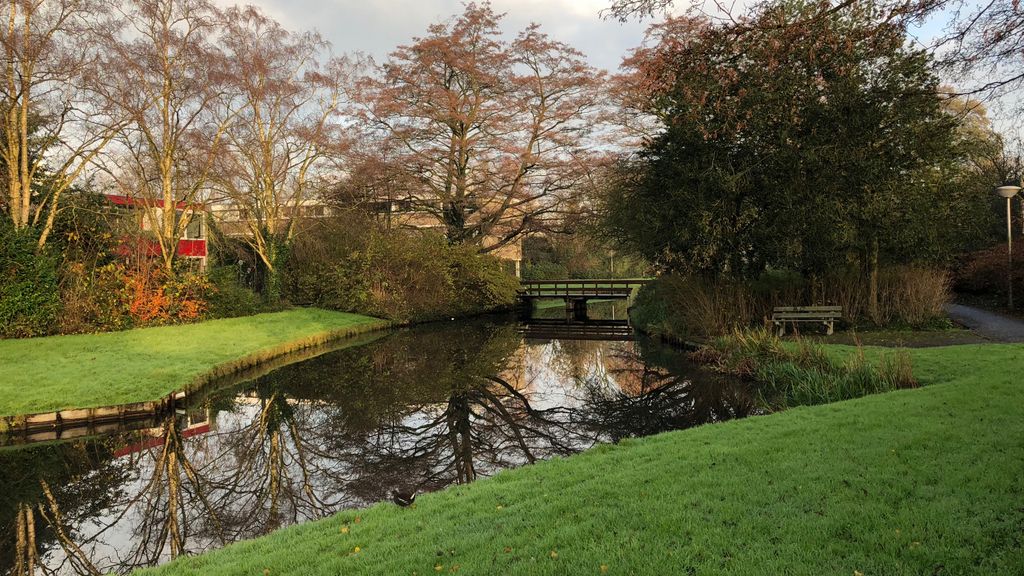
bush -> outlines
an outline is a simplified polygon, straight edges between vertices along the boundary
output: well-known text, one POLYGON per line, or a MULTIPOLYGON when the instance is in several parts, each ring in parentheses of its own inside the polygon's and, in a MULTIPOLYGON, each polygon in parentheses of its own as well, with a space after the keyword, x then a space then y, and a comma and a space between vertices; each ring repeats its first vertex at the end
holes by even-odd
POLYGON ((225 318, 243 316, 259 313, 267 310, 261 298, 253 291, 239 282, 238 278, 239 274, 237 268, 233 266, 223 266, 210 269, 207 276, 211 286, 206 298, 208 304, 209 316, 216 318, 225 318))
POLYGON ((617 254, 591 232, 589 225, 583 222, 568 223, 568 228, 576 231, 559 233, 551 232, 541 235, 532 235, 523 239, 522 246, 523 267, 522 272, 523 280, 534 280, 629 278, 649 276, 650 271, 646 263, 628 255, 617 254))
POLYGON ((380 231, 371 221, 352 216, 308 223, 306 228, 293 245, 284 274, 285 295, 291 302, 371 315, 402 322, 427 320, 478 313, 513 305, 519 281, 505 271, 499 259, 479 254, 474 246, 451 246, 439 232, 427 230, 380 231))
POLYGON ((525 263, 522 269, 522 275, 523 279, 528 281, 551 280, 565 279, 569 278, 569 274, 566 268, 563 264, 547 261, 525 263))
POLYGON ((169 273, 155 260, 142 259, 132 263, 114 262, 92 269, 79 264, 68 266, 65 271, 62 290, 64 305, 60 326, 60 333, 95 332, 190 322, 207 317, 209 310, 208 299, 215 290, 205 275, 186 270, 169 273))
MULTIPOLYGON (((913 327, 926 326, 945 316, 944 306, 951 301, 952 296, 950 275, 946 271, 912 266, 885 268, 879 274, 878 325, 901 325, 913 327)), ((852 273, 834 275, 826 279, 824 290, 826 301, 843 307, 844 317, 855 322, 867 322, 869 317, 869 299, 867 282, 860 275, 852 273)))
POLYGON ((520 283, 517 278, 506 271, 500 260, 490 256, 481 256, 473 245, 448 246, 448 253, 450 261, 449 269, 452 279, 451 309, 457 314, 473 314, 485 311, 510 307, 516 300, 520 283))
POLYGON ((122 293, 124 282, 121 277, 121 268, 114 262, 93 269, 80 262, 66 264, 62 272, 61 293, 63 304, 60 327, 61 334, 119 330, 130 328, 133 322, 122 303, 122 293))
POLYGON ((659 278, 642 288, 637 295, 631 312, 634 322, 645 332, 687 340, 702 340, 731 331, 734 327, 749 325, 758 314, 758 304, 749 288, 741 284, 727 281, 711 281, 690 277, 667 275, 659 278))
MULTIPOLYGON (((953 282, 954 288, 958 292, 976 296, 989 296, 1001 302, 1006 296, 1008 284, 1008 273, 1007 248, 1005 242, 992 247, 966 255, 956 270, 953 282)), ((1017 294, 1024 294, 1024 258, 1017 256, 1014 261, 1013 276, 1014 288, 1017 294)))
POLYGON ((60 294, 58 284, 58 260, 48 249, 37 253, 37 235, 31 230, 15 230, 10 223, 0 219, 0 337, 27 337, 53 333, 60 308, 60 294))

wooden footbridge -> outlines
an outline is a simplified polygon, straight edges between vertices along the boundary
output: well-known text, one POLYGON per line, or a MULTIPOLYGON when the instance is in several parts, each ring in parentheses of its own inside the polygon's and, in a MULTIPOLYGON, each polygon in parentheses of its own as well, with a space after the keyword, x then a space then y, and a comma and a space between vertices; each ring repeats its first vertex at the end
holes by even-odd
POLYGON ((554 280, 521 282, 520 299, 527 300, 556 298, 569 299, 628 299, 632 294, 634 290, 649 282, 649 279, 595 279, 591 280, 554 280))
POLYGON ((530 304, 535 300, 546 299, 561 299, 565 301, 567 311, 581 317, 586 317, 586 305, 589 300, 608 300, 619 299, 624 300, 630 298, 634 291, 651 280, 645 279, 572 279, 568 280, 551 280, 522 282, 519 295, 521 301, 530 304))

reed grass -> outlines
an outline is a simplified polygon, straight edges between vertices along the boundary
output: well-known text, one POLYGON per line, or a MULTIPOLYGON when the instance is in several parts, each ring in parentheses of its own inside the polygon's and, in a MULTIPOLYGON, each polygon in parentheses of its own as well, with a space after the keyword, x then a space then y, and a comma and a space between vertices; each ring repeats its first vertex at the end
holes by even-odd
POLYGON ((767 328, 735 330, 729 335, 717 338, 690 355, 696 360, 710 365, 717 370, 756 381, 764 402, 777 410, 794 406, 822 404, 900 389, 917 387, 918 383, 914 376, 910 356, 905 350, 897 349, 883 354, 872 361, 866 359, 863 348, 859 346, 846 359, 836 359, 823 345, 804 339, 798 339, 794 342, 784 342, 767 328))

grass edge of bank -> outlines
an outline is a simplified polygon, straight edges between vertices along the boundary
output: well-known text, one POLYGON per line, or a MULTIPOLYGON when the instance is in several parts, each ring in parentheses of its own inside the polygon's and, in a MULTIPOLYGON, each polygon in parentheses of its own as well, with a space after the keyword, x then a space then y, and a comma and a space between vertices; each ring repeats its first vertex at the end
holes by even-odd
MULTIPOLYGON (((75 409, 124 405, 155 400, 180 392, 193 392, 212 382, 278 357, 335 341, 393 327, 393 322, 362 315, 311 308, 296 308, 290 310, 181 325, 79 335, 64 335, 0 341, 0 353, 25 352, 27 347, 45 344, 43 352, 38 359, 25 359, 12 361, 13 369, 29 367, 39 370, 41 365, 56 361, 44 354, 60 351, 72 356, 76 354, 116 355, 128 353, 117 346, 160 332, 166 337, 160 343, 165 346, 163 362, 173 364, 175 344, 183 338, 199 339, 214 326, 219 329, 213 336, 223 336, 224 329, 243 331, 263 322, 285 319, 296 322, 291 331, 300 332, 308 326, 308 331, 302 335, 291 334, 285 339, 266 339, 236 354, 226 351, 216 359, 185 373, 173 373, 168 366, 141 366, 159 373, 161 380, 152 382, 151 387, 136 387, 129 396, 105 395, 99 397, 113 400, 89 400, 89 396, 112 382, 89 383, 82 389, 67 382, 35 382, 37 386, 54 388, 52 396, 61 396, 61 389, 77 388, 71 398, 63 403, 35 404, 38 408, 16 409, 0 408, 0 428, 17 426, 25 417, 75 409)), ((10 401, 10 389, 0 399, 8 404, 19 405, 10 401)), ((91 374, 83 367, 80 377, 85 380, 91 374)), ((160 358, 161 350, 157 349, 154 355, 160 358)))

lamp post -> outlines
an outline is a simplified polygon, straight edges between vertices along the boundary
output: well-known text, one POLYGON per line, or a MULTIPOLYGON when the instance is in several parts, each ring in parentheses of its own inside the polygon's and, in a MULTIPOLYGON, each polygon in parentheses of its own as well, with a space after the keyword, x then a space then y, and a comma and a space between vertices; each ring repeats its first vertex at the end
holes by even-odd
POLYGON ((1006 199, 1007 211, 1007 230, 1008 238, 1007 251, 1008 273, 1008 306, 1011 311, 1014 307, 1013 298, 1013 268, 1012 245, 1012 198, 1020 192, 1021 186, 1009 185, 998 186, 995 190, 996 194, 1006 199))

